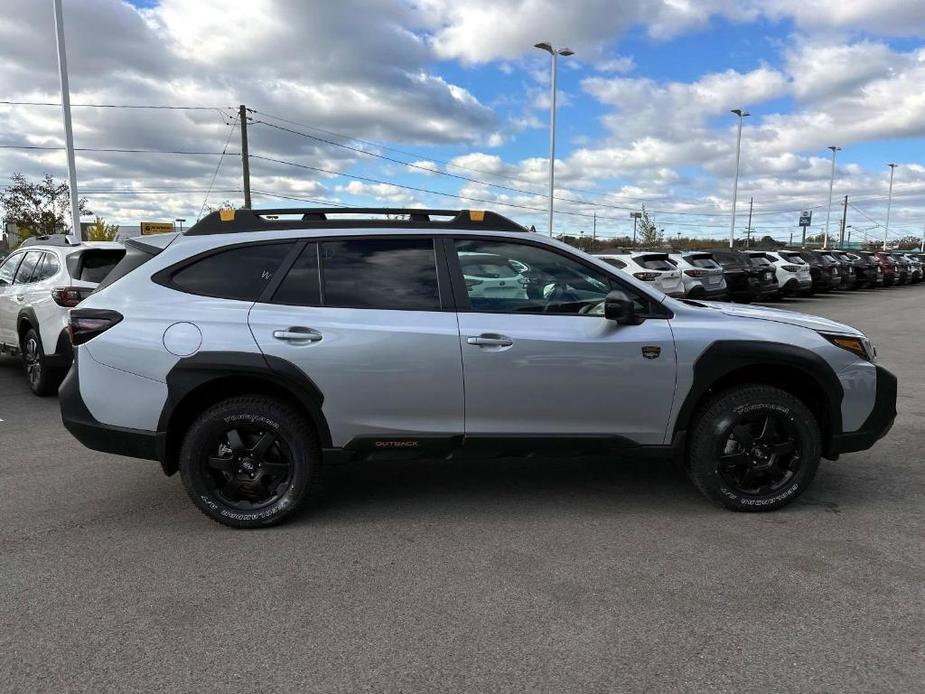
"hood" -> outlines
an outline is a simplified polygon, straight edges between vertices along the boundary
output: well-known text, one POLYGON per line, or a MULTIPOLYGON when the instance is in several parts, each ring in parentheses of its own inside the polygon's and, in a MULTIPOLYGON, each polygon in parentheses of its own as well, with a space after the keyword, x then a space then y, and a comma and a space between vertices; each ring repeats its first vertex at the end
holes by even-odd
POLYGON ((817 331, 849 335, 864 336, 861 332, 850 326, 817 316, 780 309, 715 302, 702 302, 703 304, 730 316, 736 317, 757 319, 798 326, 817 331))

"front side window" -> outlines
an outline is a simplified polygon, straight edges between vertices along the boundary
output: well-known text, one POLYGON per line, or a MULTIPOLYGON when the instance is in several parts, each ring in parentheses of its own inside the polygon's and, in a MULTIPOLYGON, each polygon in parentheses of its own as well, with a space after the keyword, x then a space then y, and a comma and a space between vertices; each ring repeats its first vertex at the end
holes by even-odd
POLYGON ((173 287, 185 292, 206 296, 249 301, 256 301, 274 275, 292 247, 292 243, 276 243, 241 246, 211 254, 192 263, 173 273, 170 283, 173 287))
POLYGON ((429 238, 374 238, 370 239, 354 239, 324 242, 320 244, 323 305, 333 307, 407 310, 439 310, 441 305, 433 240, 429 238))
POLYGON ((472 310, 482 312, 568 314, 598 314, 602 312, 604 298, 612 289, 619 288, 636 300, 640 312, 648 312, 650 307, 647 299, 616 283, 604 273, 559 253, 529 244, 494 240, 458 239, 455 244, 470 304, 472 310), (504 272, 494 276, 471 274, 473 266, 469 259, 491 255, 495 264, 516 269, 516 273, 504 272))
POLYGON ((26 254, 17 272, 14 280, 14 284, 24 284, 30 282, 34 271, 41 257, 41 252, 35 251, 29 251, 26 254))
POLYGON ((12 284, 17 269, 22 259, 23 254, 16 254, 7 258, 0 266, 0 286, 6 286, 12 284))

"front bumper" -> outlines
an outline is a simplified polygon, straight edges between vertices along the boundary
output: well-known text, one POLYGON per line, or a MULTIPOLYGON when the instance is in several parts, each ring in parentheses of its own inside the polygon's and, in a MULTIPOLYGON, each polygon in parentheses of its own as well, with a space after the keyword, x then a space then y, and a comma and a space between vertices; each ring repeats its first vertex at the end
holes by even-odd
POLYGON ((63 425, 80 443, 93 450, 131 457, 152 460, 161 460, 165 442, 162 434, 104 424, 95 419, 86 406, 80 392, 78 365, 76 352, 74 362, 59 390, 59 402, 63 425))
POLYGON ((876 377, 877 375, 874 407, 861 427, 856 431, 839 433, 832 436, 825 454, 826 458, 833 458, 840 454, 866 450, 870 448, 888 433, 893 425, 896 416, 897 380, 894 375, 881 366, 876 366, 876 377))

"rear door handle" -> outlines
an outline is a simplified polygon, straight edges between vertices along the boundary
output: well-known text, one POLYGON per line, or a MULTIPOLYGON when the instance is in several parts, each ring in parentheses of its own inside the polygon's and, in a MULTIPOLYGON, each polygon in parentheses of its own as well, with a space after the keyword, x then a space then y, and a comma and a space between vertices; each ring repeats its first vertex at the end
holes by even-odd
POLYGON ((23 302, 25 298, 24 295, 20 294, 15 296, 15 300, 18 302, 22 303, 23 302))
POLYGON ((514 340, 506 336, 495 334, 486 334, 475 336, 467 337, 467 343, 473 345, 484 347, 508 347, 514 344, 514 340))
POLYGON ((324 338, 322 334, 316 330, 309 328, 296 326, 298 327, 291 327, 286 330, 275 330, 272 334, 275 339, 287 342, 302 343, 318 342, 324 338))

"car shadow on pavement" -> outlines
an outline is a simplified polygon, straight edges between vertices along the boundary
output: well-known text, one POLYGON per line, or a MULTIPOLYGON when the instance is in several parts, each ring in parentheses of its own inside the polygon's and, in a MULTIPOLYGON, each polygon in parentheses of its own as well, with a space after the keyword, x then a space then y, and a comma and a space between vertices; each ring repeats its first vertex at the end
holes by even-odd
POLYGON ((391 518, 404 514, 418 516, 429 513, 440 516, 462 512, 472 512, 487 516, 555 512, 578 509, 583 513, 635 509, 655 510, 660 507, 699 506, 705 502, 688 481, 682 470, 668 461, 623 460, 597 457, 577 458, 560 457, 544 459, 430 460, 364 462, 326 468, 319 491, 307 510, 291 521, 309 523, 345 515, 356 516, 358 512, 366 519, 382 516, 391 518))

